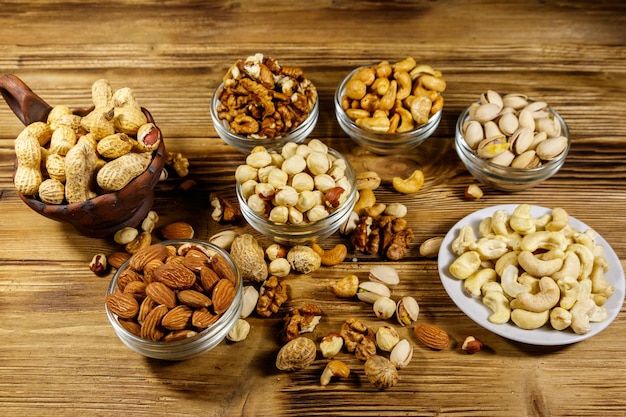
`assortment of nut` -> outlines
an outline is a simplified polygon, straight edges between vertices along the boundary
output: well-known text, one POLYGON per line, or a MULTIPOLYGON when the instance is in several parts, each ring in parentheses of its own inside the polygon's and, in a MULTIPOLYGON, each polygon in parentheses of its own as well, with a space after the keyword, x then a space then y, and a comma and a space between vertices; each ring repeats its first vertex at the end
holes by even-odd
POLYGON ((413 57, 408 57, 391 65, 388 61, 382 61, 371 66, 359 68, 346 84, 342 97, 341 105, 347 116, 363 129, 377 133, 401 133, 410 131, 428 122, 429 118, 443 108, 443 98, 441 94, 446 88, 446 83, 440 71, 434 69, 428 65, 418 65, 413 57))
POLYGON ((206 246, 193 243, 185 243, 176 247, 172 245, 152 245, 141 249, 131 257, 126 269, 119 273, 116 290, 106 296, 105 301, 108 308, 115 314, 120 325, 134 335, 152 341, 170 341, 184 339, 194 336, 217 321, 230 306, 236 294, 234 271, 226 260, 218 253, 210 251, 206 246))
POLYGON ((531 205, 519 204, 510 215, 506 210, 497 210, 493 215, 482 220, 478 228, 478 233, 469 225, 462 227, 452 245, 452 250, 458 257, 450 264, 449 271, 452 276, 463 281, 464 290, 469 296, 480 297, 482 301, 492 312, 488 319, 495 324, 513 323, 522 329, 536 329, 548 323, 556 330, 570 329, 577 334, 584 334, 590 331, 590 322, 599 322, 607 319, 607 312, 603 305, 615 290, 604 278, 609 265, 603 255, 603 248, 595 242, 596 234, 592 228, 581 232, 570 225, 568 212, 561 208, 555 208, 549 213, 537 218, 531 215, 531 205))
POLYGON ((562 127, 561 123, 550 110, 547 103, 543 101, 533 101, 523 94, 512 93, 502 96, 493 90, 489 90, 482 94, 479 101, 472 104, 469 109, 469 118, 462 124, 462 132, 466 143, 480 157, 499 165, 522 169, 535 168, 546 162, 557 158, 565 152, 568 145, 568 138, 562 135, 562 127))
POLYGON ((55 204, 83 202, 101 194, 120 190, 147 168, 151 161, 153 151, 157 149, 162 139, 160 129, 149 121, 137 101, 131 88, 122 88, 114 91, 107 80, 101 79, 92 84, 92 99, 95 109, 83 117, 74 114, 67 106, 59 105, 52 108, 46 121, 35 122, 25 127, 15 140, 15 149, 17 161, 14 183, 18 191, 24 195, 37 196, 46 204, 55 204))
POLYGON ((234 133, 252 138, 275 138, 283 136, 294 130, 308 117, 317 101, 317 92, 313 84, 305 76, 301 68, 280 66, 277 60, 259 53, 233 64, 223 79, 223 88, 217 92, 219 101, 217 111, 219 119, 227 122, 230 130, 234 133))
POLYGON ((331 154, 325 144, 319 140, 313 139, 307 144, 287 143, 280 152, 268 151, 262 146, 255 147, 246 158, 246 163, 238 166, 235 172, 235 177, 241 190, 241 194, 250 210, 276 224, 291 224, 295 225, 313 223, 328 217, 345 203, 352 190, 353 185, 346 175, 346 161, 331 154))

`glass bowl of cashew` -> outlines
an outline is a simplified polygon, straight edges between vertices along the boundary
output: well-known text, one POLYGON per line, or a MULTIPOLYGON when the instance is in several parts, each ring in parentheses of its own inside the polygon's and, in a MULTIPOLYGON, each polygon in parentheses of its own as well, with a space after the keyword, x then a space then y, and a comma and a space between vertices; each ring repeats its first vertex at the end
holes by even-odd
POLYGON ((372 152, 383 155, 401 153, 414 149, 435 132, 441 120, 443 105, 443 97, 441 93, 446 89, 446 83, 440 71, 434 69, 428 65, 418 65, 414 59, 410 57, 392 64, 385 60, 373 65, 356 68, 345 77, 336 90, 334 98, 336 118, 342 130, 358 144, 372 152))
POLYGON ((238 166, 235 173, 237 198, 244 219, 255 229, 277 243, 288 245, 296 245, 314 242, 332 235, 348 220, 358 198, 355 171, 349 162, 340 154, 317 139, 302 144, 288 143, 279 150, 269 151, 263 148, 257 148, 247 156, 245 163, 238 166))
POLYGON ((245 154, 250 152, 255 146, 262 146, 269 150, 277 149, 288 142, 302 143, 313 130, 318 120, 319 110, 317 91, 314 85, 304 74, 302 68, 282 66, 274 59, 258 53, 243 59, 239 60, 229 69, 222 82, 216 90, 211 101, 210 112, 216 132, 223 141, 245 154))
POLYGON ((567 124, 561 116, 544 101, 535 101, 522 94, 502 94, 489 90, 463 111, 457 120, 455 134, 455 142, 457 154, 468 170, 478 181, 497 190, 513 192, 531 188, 550 178, 558 172, 564 164, 571 145, 571 139, 567 124))

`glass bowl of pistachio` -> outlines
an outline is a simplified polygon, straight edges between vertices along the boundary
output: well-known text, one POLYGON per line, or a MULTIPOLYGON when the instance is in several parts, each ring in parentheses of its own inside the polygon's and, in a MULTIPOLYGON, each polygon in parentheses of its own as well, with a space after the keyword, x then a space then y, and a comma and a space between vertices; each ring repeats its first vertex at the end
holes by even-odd
POLYGON ((555 175, 564 164, 571 145, 571 139, 567 124, 561 116, 544 101, 530 99, 526 95, 513 93, 501 95, 493 90, 489 90, 463 111, 457 120, 455 132, 455 142, 457 154, 467 169, 478 181, 497 190, 513 192, 531 188, 555 175))
POLYGON ((235 173, 236 183, 236 192, 243 217, 252 227, 277 243, 291 245, 310 243, 329 236, 338 230, 348 219, 357 201, 356 174, 350 163, 338 152, 328 147, 317 138, 302 144, 288 143, 279 150, 269 151, 262 147, 256 148, 247 156, 246 163, 238 166, 235 173))
POLYGON ((336 118, 342 130, 358 144, 376 154, 397 154, 412 150, 432 135, 438 127, 442 116, 443 100, 442 92, 446 89, 446 83, 441 73, 428 65, 418 65, 414 59, 410 57, 392 64, 386 61, 355 69, 346 76, 335 91, 334 101, 336 118))

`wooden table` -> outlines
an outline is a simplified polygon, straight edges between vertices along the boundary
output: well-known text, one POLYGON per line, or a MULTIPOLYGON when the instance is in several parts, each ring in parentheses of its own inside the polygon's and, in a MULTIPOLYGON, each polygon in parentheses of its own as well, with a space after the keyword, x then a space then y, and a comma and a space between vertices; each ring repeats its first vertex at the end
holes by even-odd
MULTIPOLYGON (((406 203, 415 238, 407 257, 394 263, 351 251, 345 263, 309 275, 291 274, 286 280, 291 295, 280 314, 268 319, 250 317, 251 333, 241 344, 223 343, 209 353, 188 361, 169 363, 147 359, 129 350, 117 338, 104 313, 104 296, 111 274, 100 279, 89 271, 88 264, 94 254, 120 249, 113 240, 82 237, 72 228, 37 215, 20 201, 12 184, 13 141, 23 126, 6 105, 0 105, 0 407, 2 415, 133 416, 259 415, 270 416, 338 415, 351 416, 626 416, 625 309, 605 331, 578 344, 556 347, 540 347, 509 341, 476 325, 451 300, 440 283, 436 260, 419 257, 418 245, 429 237, 444 235, 460 218, 481 208, 508 203, 527 203, 564 209, 602 234, 621 259, 626 259, 626 9, 622 1, 510 2, 420 1, 357 2, 349 1, 198 2, 181 0, 158 3, 75 1, 2 2, 0 11, 0 72, 16 74, 49 103, 81 107, 89 104, 91 82, 106 77, 116 88, 130 86, 161 127, 168 150, 183 153, 191 162, 189 178, 198 183, 188 194, 177 190, 181 180, 173 176, 158 185, 155 206, 163 224, 177 220, 190 222, 201 240, 226 227, 210 219, 209 192, 217 192, 234 199, 234 169, 245 157, 218 138, 209 115, 209 102, 225 71, 236 60, 261 51, 285 64, 303 67, 320 92, 320 117, 312 135, 344 153, 358 170, 376 170, 384 177, 378 199, 406 203), (454 341, 445 351, 432 351, 419 343, 409 327, 398 330, 414 344, 414 358, 393 388, 382 393, 366 381, 361 363, 346 352, 339 357, 353 368, 350 378, 321 387, 318 379, 326 361, 320 357, 307 369, 293 373, 279 372, 274 366, 281 318, 288 308, 312 301, 321 307, 325 317, 310 337, 317 341, 352 315, 372 326, 382 325, 367 305, 357 300, 339 301, 326 289, 330 282, 353 272, 364 280, 371 265, 393 264, 403 279, 393 293, 413 295, 421 305, 420 321, 440 325, 454 341), (522 92, 550 103, 567 121, 574 141, 566 163, 558 174, 536 188, 512 194, 485 188, 485 197, 473 202, 462 197, 465 186, 474 182, 453 149, 454 125, 461 111, 487 89, 522 92), (447 81, 443 119, 435 135, 412 153, 378 157, 355 146, 336 124, 332 100, 335 88, 351 68, 385 59, 395 61, 410 56, 441 70, 447 81), (406 175, 420 167, 427 179, 416 195, 398 195, 388 183, 393 175, 406 175), (459 348, 465 335, 474 335, 487 345, 479 354, 468 355, 459 348)), ((322 244, 329 246, 344 239, 334 235, 322 244)), ((266 246, 270 242, 243 225, 266 246)))

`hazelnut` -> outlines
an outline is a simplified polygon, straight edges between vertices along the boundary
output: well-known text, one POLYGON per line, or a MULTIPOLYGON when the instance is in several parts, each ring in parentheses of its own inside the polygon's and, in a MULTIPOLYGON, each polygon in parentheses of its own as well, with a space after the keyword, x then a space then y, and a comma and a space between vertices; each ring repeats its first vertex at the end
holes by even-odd
POLYGON ((483 346, 483 343, 479 340, 477 339, 473 336, 467 336, 464 340, 462 344, 462 350, 469 354, 473 354, 481 350, 483 346))

